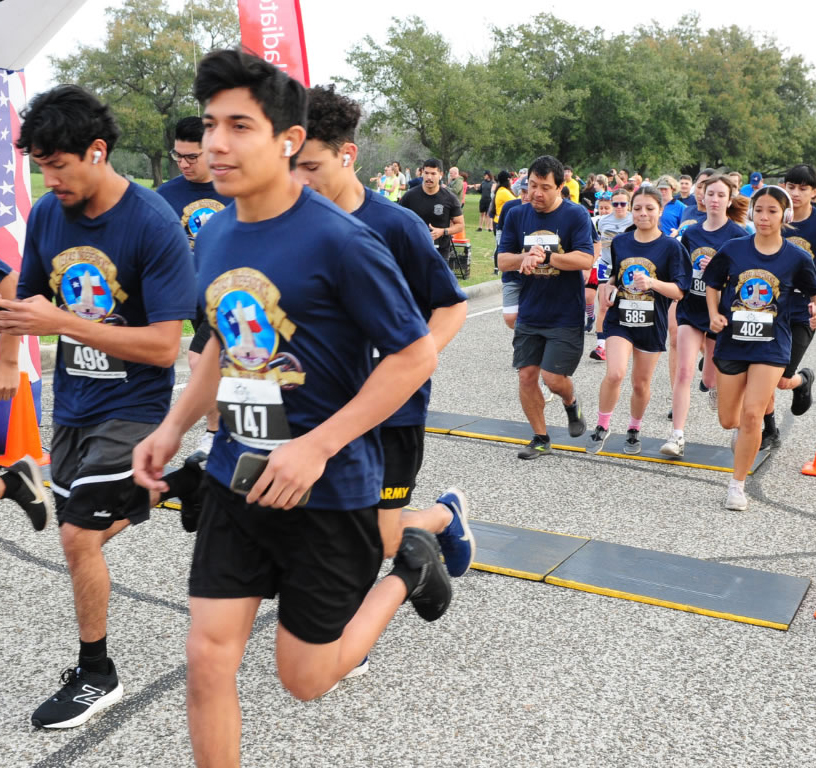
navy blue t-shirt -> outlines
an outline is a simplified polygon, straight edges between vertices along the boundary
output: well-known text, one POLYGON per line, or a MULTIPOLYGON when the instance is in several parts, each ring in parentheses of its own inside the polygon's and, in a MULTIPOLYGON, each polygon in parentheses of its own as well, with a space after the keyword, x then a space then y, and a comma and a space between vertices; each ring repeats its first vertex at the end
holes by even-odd
MULTIPOLYGON (((497 230, 501 232, 505 223, 507 214, 514 208, 523 204, 520 198, 507 201, 502 208, 497 225, 497 230)), ((501 277, 501 283, 520 282, 522 276, 518 270, 502 272, 501 277)))
POLYGON ((713 257, 727 240, 748 236, 745 230, 729 218, 724 225, 715 231, 707 231, 703 225, 690 227, 685 230, 681 238, 681 242, 689 255, 691 266, 689 283, 683 287, 686 292, 684 298, 677 303, 677 322, 684 322, 703 332, 709 331, 710 321, 705 298, 705 283, 703 279, 703 269, 700 265, 701 260, 708 256, 713 257))
MULTIPOLYGON (((277 218, 251 223, 237 221, 235 206, 230 206, 211 220, 195 241, 199 267, 199 300, 222 348, 219 399, 220 423, 206 469, 219 483, 229 486, 238 457, 245 452, 268 453, 281 439, 300 436, 326 421, 357 394, 372 370, 371 345, 376 346, 383 357, 399 351, 429 333, 395 260, 376 232, 306 187, 294 205, 277 218)), ((351 511, 379 503, 383 468, 382 448, 375 430, 352 441, 329 460, 321 478, 313 486, 308 508, 351 511)))
POLYGON ((637 242, 634 230, 620 234, 611 242, 612 268, 611 274, 618 289, 614 305, 608 309, 604 321, 604 332, 608 335, 617 335, 629 339, 636 348, 648 352, 664 351, 668 328, 668 310, 672 300, 654 290, 638 291, 633 282, 636 272, 642 272, 653 279, 676 284, 682 289, 687 283, 691 267, 685 248, 676 239, 662 234, 657 239, 647 243, 637 242))
MULTIPOLYGON (((792 229, 786 229, 783 233, 787 240, 803 249, 813 258, 816 251, 816 212, 811 208, 809 217, 799 222, 791 222, 792 229)), ((791 309, 791 324, 809 324, 810 315, 808 309, 810 298, 799 292, 794 292, 791 309)))
POLYGON ((13 271, 12 267, 5 262, 0 259, 0 280, 8 275, 13 271))
MULTIPOLYGON (((161 196, 131 182, 122 197, 110 210, 92 220, 84 216, 75 221, 68 221, 55 194, 47 194, 31 209, 17 294, 20 299, 40 294, 49 299, 56 297, 61 308, 89 321, 135 326, 192 318, 195 310, 195 278, 191 254, 175 214, 161 196)), ((159 423, 168 410, 174 381, 174 369, 119 360, 66 337, 60 338, 54 381, 54 422, 67 427, 92 426, 115 418, 145 423, 159 423)))
POLYGON ((181 175, 161 185, 156 191, 171 205, 179 218, 192 248, 199 230, 213 214, 221 210, 232 202, 232 198, 220 194, 216 191, 213 182, 199 183, 191 182, 181 175))
MULTIPOLYGON (((584 323, 585 303, 583 274, 581 270, 562 271, 550 265, 542 265, 534 275, 521 275, 521 288, 517 323, 542 328, 567 327, 582 327, 584 323)), ((537 213, 532 205, 517 206, 508 213, 499 247, 499 253, 522 253, 525 249, 525 238, 535 235, 557 235, 560 243, 552 249, 555 254, 576 251, 594 255, 591 219, 586 209, 578 204, 564 200, 553 212, 537 213)))
POLYGON ((682 234, 688 227, 701 223, 707 218, 707 212, 704 210, 700 211, 697 206, 696 202, 692 205, 688 205, 683 212, 680 220, 680 224, 678 228, 678 236, 682 234))
MULTIPOLYGON (((366 188, 363 205, 352 214, 380 235, 394 256, 425 321, 429 320, 434 309, 452 306, 466 300, 466 295, 461 290, 451 270, 435 247, 426 224, 410 210, 394 204, 366 188)), ((382 426, 420 426, 425 424, 431 389, 430 378, 396 413, 384 422, 382 426)))
POLYGON ((816 295, 816 271, 812 258, 797 246, 785 240, 779 252, 769 256, 761 254, 754 245, 754 237, 744 237, 726 242, 709 264, 704 273, 705 284, 721 292, 719 310, 728 320, 728 325, 718 334, 714 354, 721 359, 743 361, 786 367, 790 361, 791 345, 790 312, 794 287, 809 297, 816 295))

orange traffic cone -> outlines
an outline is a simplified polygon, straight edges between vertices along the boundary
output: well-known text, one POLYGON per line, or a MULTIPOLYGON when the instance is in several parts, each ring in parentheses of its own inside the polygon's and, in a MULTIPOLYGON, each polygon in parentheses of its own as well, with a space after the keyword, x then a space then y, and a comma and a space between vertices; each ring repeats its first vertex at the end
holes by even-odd
POLYGON ((12 400, 7 433, 5 453, 0 458, 0 466, 10 466, 27 454, 40 465, 50 464, 50 455, 43 453, 37 421, 36 412, 28 374, 23 371, 20 375, 20 383, 17 393, 12 400))
POLYGON ((801 474, 812 476, 816 476, 816 456, 814 459, 804 465, 801 470, 801 474))

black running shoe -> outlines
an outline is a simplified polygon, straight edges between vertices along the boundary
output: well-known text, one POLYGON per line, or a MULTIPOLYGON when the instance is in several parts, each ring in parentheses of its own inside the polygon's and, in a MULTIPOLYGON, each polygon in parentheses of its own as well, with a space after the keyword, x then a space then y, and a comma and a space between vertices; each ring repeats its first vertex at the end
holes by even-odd
POLYGON ((702 372, 704 365, 704 359, 705 358, 701 357, 698 362, 698 370, 702 372))
POLYGON ((708 392, 709 388, 703 383, 702 379, 699 383, 699 390, 704 393, 708 392))
POLYGON ((63 686, 57 693, 42 704, 33 714, 31 718, 33 725, 38 728, 69 728, 81 725, 96 713, 116 703, 123 697, 123 687, 119 682, 113 661, 108 659, 109 668, 107 674, 100 674, 88 671, 79 667, 65 669, 61 675, 63 686))
POLYGON ((778 427, 772 431, 770 431, 763 429, 759 450, 774 449, 781 447, 782 442, 780 433, 778 427))
POLYGON ((51 519, 53 515, 53 507, 51 499, 44 485, 40 468, 32 458, 26 456, 9 467, 3 470, 2 475, 11 474, 16 476, 20 481, 19 489, 13 494, 7 492, 6 497, 15 501, 26 512, 35 531, 42 531, 51 519))
POLYGON ((586 452, 589 453, 596 454, 602 451, 605 443, 609 436, 610 431, 597 424, 595 429, 588 439, 586 446, 586 452))
POLYGON ((419 616, 429 622, 440 618, 446 611, 452 599, 452 591, 449 576, 441 558, 441 551, 435 536, 427 531, 415 528, 405 528, 402 541, 394 560, 394 565, 404 567, 413 571, 420 570, 419 580, 407 597, 411 602, 419 616))
POLYGON ((195 452, 185 459, 184 467, 200 473, 200 479, 197 489, 191 493, 179 496, 181 507, 180 518, 184 530, 191 533, 196 531, 203 503, 203 487, 204 473, 209 455, 200 450, 195 452))
POLYGON ((532 440, 518 452, 518 458, 528 460, 537 458, 543 455, 548 455, 552 453, 551 442, 549 436, 544 436, 534 435, 532 440))
POLYGON ((627 437, 624 443, 624 453, 631 455, 636 455, 641 453, 642 444, 641 443, 640 432, 636 429, 632 428, 627 430, 627 437))
POLYGON ((667 415, 667 419, 670 421, 673 421, 673 410, 670 410, 667 415))
POLYGON ((565 406, 565 410, 568 418, 568 430, 571 437, 580 437, 586 430, 586 423, 582 413, 580 402, 577 397, 571 406, 565 406))
POLYGON ((804 368, 798 372, 802 379, 802 384, 798 387, 792 390, 793 394, 792 398, 791 411, 793 415, 798 416, 802 415, 808 411, 812 402, 812 397, 811 392, 814 380, 814 373, 812 369, 804 368))

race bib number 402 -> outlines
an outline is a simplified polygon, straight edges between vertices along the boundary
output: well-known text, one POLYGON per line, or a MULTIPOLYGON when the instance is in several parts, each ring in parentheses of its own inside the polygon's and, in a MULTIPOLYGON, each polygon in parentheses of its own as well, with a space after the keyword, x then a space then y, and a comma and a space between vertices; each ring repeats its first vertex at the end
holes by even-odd
POLYGON ((741 341, 772 341, 774 337, 774 315, 767 312, 755 312, 743 310, 732 311, 732 338, 741 341))
POLYGON ((60 337, 62 358, 68 375, 100 379, 124 379, 127 375, 124 360, 111 356, 92 347, 83 344, 68 336, 63 335, 60 337))

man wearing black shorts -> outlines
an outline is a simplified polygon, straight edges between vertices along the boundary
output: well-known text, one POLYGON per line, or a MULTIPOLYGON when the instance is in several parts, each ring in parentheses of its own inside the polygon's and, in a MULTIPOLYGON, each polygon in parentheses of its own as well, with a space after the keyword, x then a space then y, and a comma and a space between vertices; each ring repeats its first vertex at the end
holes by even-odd
POLYGON ((416 213, 427 225, 436 248, 446 263, 450 263, 452 256, 452 245, 451 236, 464 231, 464 218, 460 201, 452 192, 440 186, 442 175, 442 166, 439 160, 432 158, 425 162, 422 173, 423 181, 421 186, 407 191, 399 201, 400 205, 416 213))
MULTIPOLYGON (((455 335, 466 318, 466 298, 446 264, 435 249, 424 223, 409 210, 391 205, 360 183, 353 169, 358 149, 353 141, 361 112, 359 105, 330 88, 316 87, 309 91, 309 119, 306 142, 298 157, 295 177, 368 225, 383 238, 394 256, 427 323, 439 353, 455 335)), ((467 504, 463 493, 454 487, 441 496, 433 507, 423 510, 407 510, 423 458, 424 431, 431 386, 429 379, 399 411, 384 422, 380 428, 385 464, 378 515, 385 557, 396 555, 404 527, 422 528, 436 534, 451 576, 462 576, 471 565, 475 545, 467 520, 467 504)))
POLYGON ((534 161, 528 172, 528 204, 515 207, 507 216, 499 245, 498 266, 501 271, 518 270, 522 276, 519 308, 513 339, 513 364, 519 373, 519 393, 522 407, 533 429, 533 439, 517 453, 520 459, 533 459, 552 451, 544 414, 545 400, 538 382, 540 370, 548 389, 561 397, 567 416, 570 436, 578 437, 586 430, 586 424, 570 377, 577 367, 583 350, 585 305, 583 271, 591 269, 594 257, 591 220, 585 208, 562 198, 564 174, 562 164, 552 156, 541 156, 534 161))
POLYGON ((217 51, 202 59, 195 81, 195 96, 204 104, 204 146, 217 188, 236 202, 212 219, 197 239, 199 301, 214 332, 185 391, 159 428, 134 450, 134 470, 139 483, 163 492, 162 468, 178 449, 183 435, 217 395, 221 421, 207 464, 208 489, 200 519, 190 578, 191 627, 188 642, 188 719, 196 764, 229 768, 239 767, 241 722, 236 676, 261 600, 279 596, 276 656, 280 682, 299 699, 318 698, 361 662, 405 599, 429 622, 444 614, 452 595, 435 536, 423 530, 406 528, 392 572, 374 586, 383 556, 376 515, 382 476, 382 452, 373 429, 407 400, 433 372, 436 362, 435 344, 389 251, 369 228, 290 176, 291 166, 305 138, 307 92, 298 83, 259 58, 235 51, 217 51), (261 457, 263 472, 245 497, 234 492, 240 470, 253 455, 261 457), (371 345, 381 350, 381 363, 371 371, 371 345))
POLYGON ((476 231, 481 231, 485 229, 492 232, 492 221, 488 215, 490 206, 493 183, 492 175, 489 171, 485 170, 482 181, 480 182, 479 189, 480 198, 479 203, 479 209, 480 217, 479 226, 476 231))
MULTIPOLYGON (((231 199, 218 193, 213 184, 211 174, 202 150, 203 122, 199 116, 183 117, 176 125, 174 147, 170 154, 179 167, 180 175, 160 186, 157 190, 158 194, 164 197, 178 215, 193 250, 196 236, 210 217, 231 203, 231 199)), ((198 314, 194 321, 195 333, 188 348, 187 359, 192 372, 210 335, 210 327, 198 314)), ((204 455, 209 453, 214 435, 218 427, 218 411, 214 404, 206 415, 206 431, 197 448, 204 455)))
POLYGON ((53 193, 41 197, 30 213, 16 301, 0 301, 0 330, 19 335, 60 335, 54 382, 54 432, 51 447, 51 488, 55 495, 61 540, 72 582, 80 639, 79 664, 61 675, 64 686, 32 714, 33 725, 48 728, 74 727, 121 698, 123 689, 107 651, 106 618, 111 583, 101 547, 126 526, 148 520, 151 503, 159 500, 134 484, 131 457, 133 446, 154 430, 169 408, 174 380, 173 366, 179 347, 183 320, 195 313, 194 270, 188 244, 172 208, 157 194, 119 176, 108 162, 120 133, 110 110, 77 86, 59 86, 34 98, 27 109, 17 145, 42 168, 44 183, 53 193))

